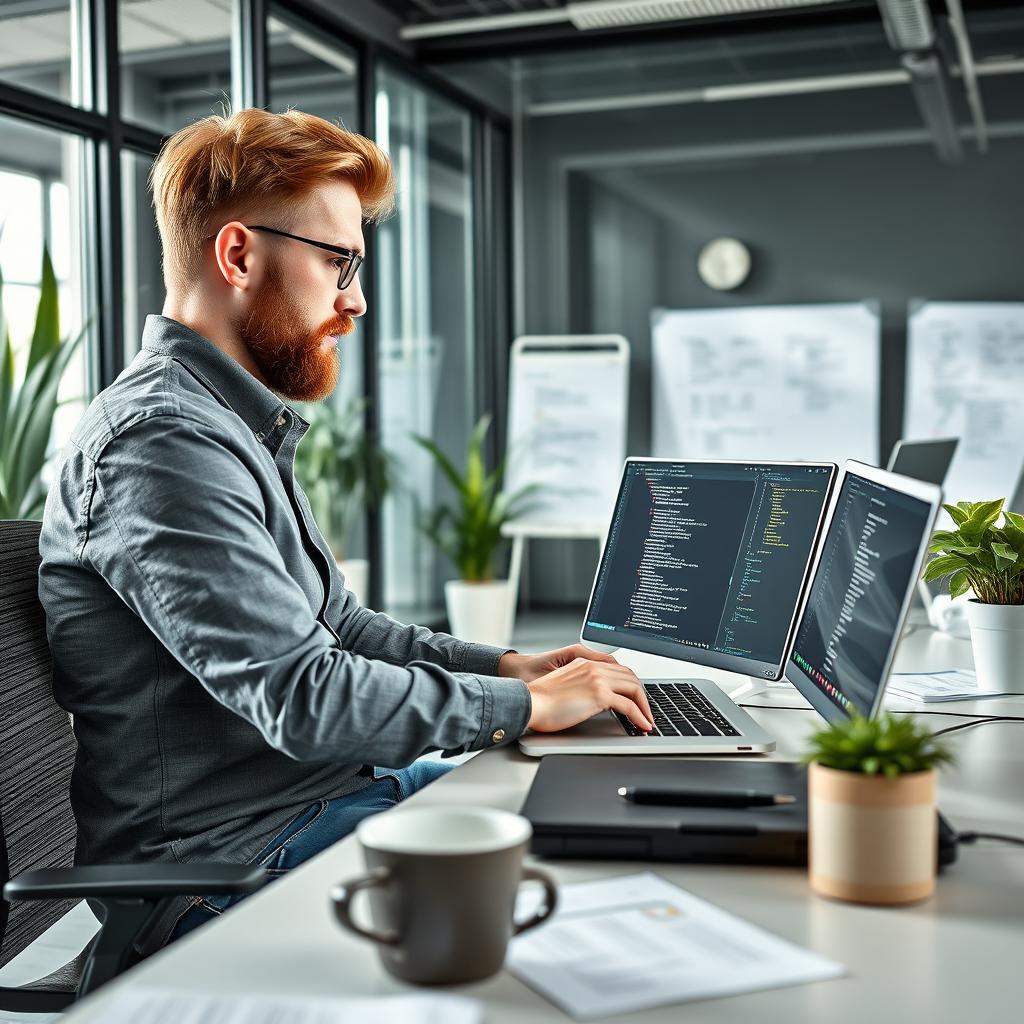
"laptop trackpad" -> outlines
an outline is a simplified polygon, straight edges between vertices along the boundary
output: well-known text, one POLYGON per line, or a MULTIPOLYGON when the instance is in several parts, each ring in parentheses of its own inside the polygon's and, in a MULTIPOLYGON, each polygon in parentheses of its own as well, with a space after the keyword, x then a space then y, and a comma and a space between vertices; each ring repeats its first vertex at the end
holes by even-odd
POLYGON ((627 734, 612 713, 608 711, 603 711, 589 719, 571 728, 554 734, 561 736, 587 738, 626 738, 627 734))

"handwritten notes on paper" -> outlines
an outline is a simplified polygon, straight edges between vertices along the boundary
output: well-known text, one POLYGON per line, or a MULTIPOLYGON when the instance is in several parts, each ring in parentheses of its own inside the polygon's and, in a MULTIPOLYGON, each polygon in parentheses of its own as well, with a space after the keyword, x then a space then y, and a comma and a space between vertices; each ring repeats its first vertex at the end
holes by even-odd
POLYGON ((904 437, 911 438, 958 437, 960 441, 944 483, 946 502, 989 500, 1000 496, 1012 501, 1024 467, 1024 308, 1024 303, 953 303, 929 302, 912 309, 909 321, 904 437))
POLYGON ((800 459, 837 461, 853 458, 875 464, 879 455, 880 332, 878 315, 872 304, 855 303, 660 311, 653 314, 653 455, 663 457, 742 459, 800 459))

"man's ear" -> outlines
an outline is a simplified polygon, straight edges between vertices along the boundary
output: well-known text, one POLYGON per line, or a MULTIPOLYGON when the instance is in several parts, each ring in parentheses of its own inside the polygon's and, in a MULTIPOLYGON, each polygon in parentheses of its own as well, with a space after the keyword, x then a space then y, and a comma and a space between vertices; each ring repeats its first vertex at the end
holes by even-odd
POLYGON ((254 233, 250 231, 239 221, 232 221, 221 227, 214 240, 214 254, 218 270, 227 284, 240 291, 246 291, 253 287, 255 261, 253 252, 254 242, 254 233))

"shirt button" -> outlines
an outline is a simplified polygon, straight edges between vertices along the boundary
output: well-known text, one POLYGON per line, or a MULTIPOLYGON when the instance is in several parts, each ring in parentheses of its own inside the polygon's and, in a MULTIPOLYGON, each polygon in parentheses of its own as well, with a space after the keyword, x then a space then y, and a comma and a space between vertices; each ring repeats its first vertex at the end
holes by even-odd
POLYGON ((280 427, 285 425, 286 421, 286 417, 282 414, 277 421, 277 426, 280 427))
POLYGON ((498 728, 492 735, 492 741, 495 743, 500 743, 504 739, 506 734, 504 729, 498 728))

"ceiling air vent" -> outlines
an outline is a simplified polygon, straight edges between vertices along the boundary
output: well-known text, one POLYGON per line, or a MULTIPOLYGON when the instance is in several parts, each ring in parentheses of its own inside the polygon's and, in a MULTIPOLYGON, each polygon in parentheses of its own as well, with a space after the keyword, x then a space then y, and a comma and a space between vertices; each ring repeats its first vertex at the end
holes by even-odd
POLYGON ((886 35, 892 48, 898 51, 918 51, 930 49, 935 43, 934 27, 927 0, 878 0, 886 35))
POLYGON ((603 29, 659 22, 697 18, 712 18, 732 15, 836 3, 842 0, 661 0, 583 0, 567 3, 565 8, 571 22, 580 30, 603 29))

